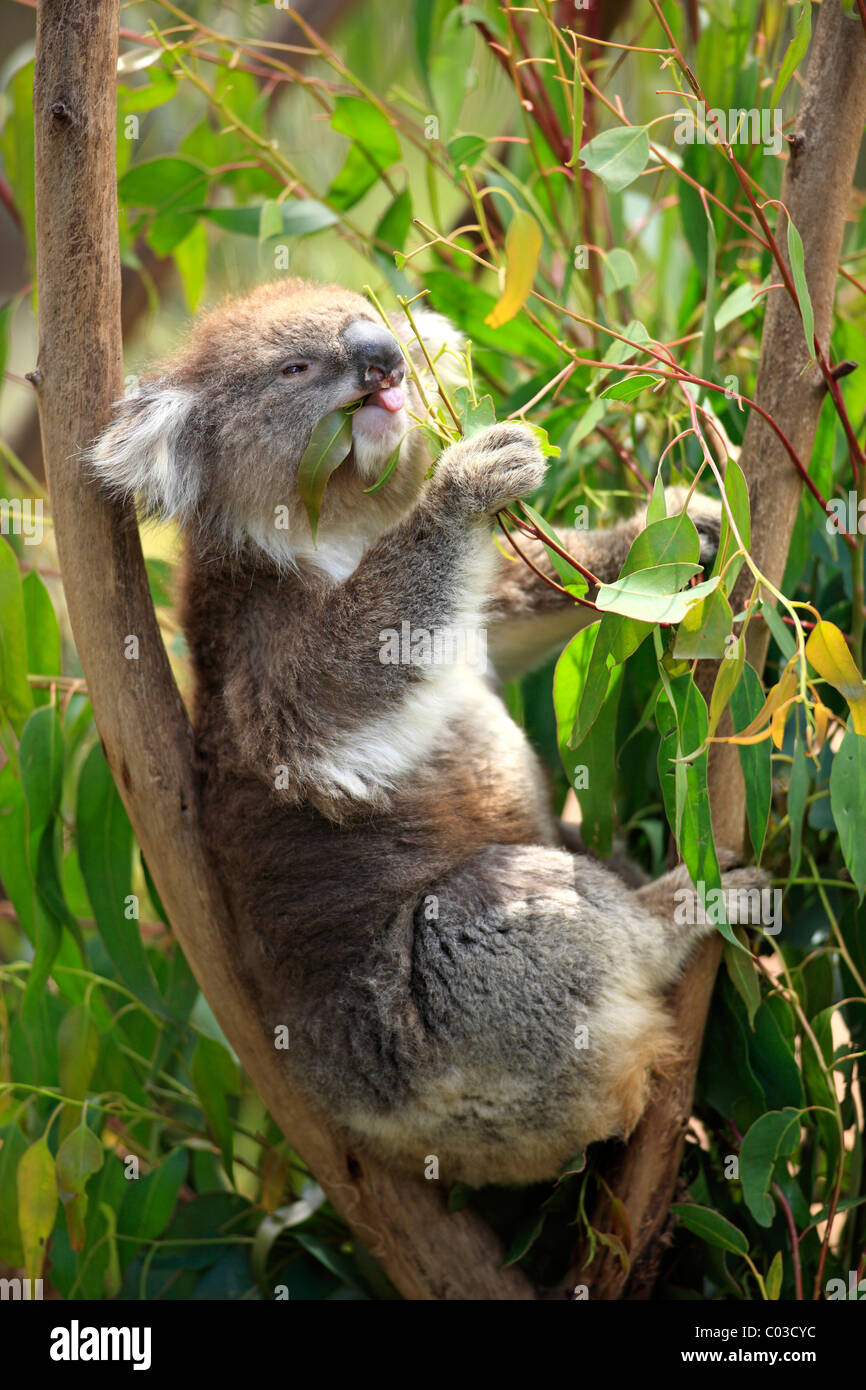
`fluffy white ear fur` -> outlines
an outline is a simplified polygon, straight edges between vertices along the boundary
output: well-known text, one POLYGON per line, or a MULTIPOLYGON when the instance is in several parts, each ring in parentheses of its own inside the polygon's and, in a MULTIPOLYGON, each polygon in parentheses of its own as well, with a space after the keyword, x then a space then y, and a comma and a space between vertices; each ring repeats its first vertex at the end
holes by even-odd
POLYGON ((180 437, 194 398, 190 393, 176 388, 148 384, 130 392, 116 404, 112 421, 88 452, 87 459, 92 472, 115 496, 137 497, 146 513, 171 517, 188 518, 195 513, 199 490, 199 476, 192 460, 180 455, 180 437))
MULTIPOLYGON (((438 374, 445 384, 455 386, 467 383, 464 358, 465 337, 445 316, 431 309, 422 309, 413 315, 418 333, 435 365, 438 374)), ((401 318, 396 327, 397 336, 410 348, 415 341, 407 321, 401 318)), ((421 375, 430 375, 425 364, 421 375)), ((414 357, 420 355, 416 343, 414 357)))

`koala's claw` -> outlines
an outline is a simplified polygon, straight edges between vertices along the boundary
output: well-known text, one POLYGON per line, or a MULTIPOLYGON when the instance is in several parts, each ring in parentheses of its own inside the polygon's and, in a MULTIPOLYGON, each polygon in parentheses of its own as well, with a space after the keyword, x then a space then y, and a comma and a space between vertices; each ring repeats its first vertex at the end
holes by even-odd
POLYGON ((451 446, 442 457, 436 472, 437 480, 468 513, 492 515, 541 485, 546 475, 546 461, 532 432, 524 426, 510 421, 490 426, 476 435, 451 446))

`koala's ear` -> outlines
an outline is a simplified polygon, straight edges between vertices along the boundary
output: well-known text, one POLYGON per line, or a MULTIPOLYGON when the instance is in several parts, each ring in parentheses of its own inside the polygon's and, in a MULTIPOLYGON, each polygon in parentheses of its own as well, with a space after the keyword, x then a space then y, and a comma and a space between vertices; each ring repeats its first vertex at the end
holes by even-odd
MULTIPOLYGON (((436 367, 437 372, 447 385, 460 385, 466 382, 465 360, 463 356, 465 345, 464 335, 445 316, 431 309, 422 309, 413 315, 417 331, 436 367)), ((402 316, 395 326, 396 333, 408 347, 418 370, 425 374, 429 371, 423 354, 413 336, 407 321, 402 316)))
POLYGON ((156 381, 136 388, 115 404, 110 424, 89 449, 86 456, 88 469, 114 496, 126 498, 136 496, 146 515, 188 518, 196 511, 201 484, 200 469, 191 446, 193 435, 190 418, 195 398, 191 392, 156 381))

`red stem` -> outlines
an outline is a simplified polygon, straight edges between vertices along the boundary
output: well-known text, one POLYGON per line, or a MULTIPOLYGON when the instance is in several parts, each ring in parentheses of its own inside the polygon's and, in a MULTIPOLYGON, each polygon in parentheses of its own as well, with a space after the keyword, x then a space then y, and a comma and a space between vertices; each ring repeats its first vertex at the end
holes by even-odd
MULTIPOLYGON (((497 513, 496 519, 504 534, 519 556, 530 569, 545 583, 569 599, 578 604, 589 607, 595 611, 595 605, 588 600, 570 593, 565 588, 541 571, 528 557, 521 549, 515 540, 513 532, 508 531, 503 521, 501 513, 497 513)), ((505 512, 513 522, 519 522, 510 511, 505 512)))

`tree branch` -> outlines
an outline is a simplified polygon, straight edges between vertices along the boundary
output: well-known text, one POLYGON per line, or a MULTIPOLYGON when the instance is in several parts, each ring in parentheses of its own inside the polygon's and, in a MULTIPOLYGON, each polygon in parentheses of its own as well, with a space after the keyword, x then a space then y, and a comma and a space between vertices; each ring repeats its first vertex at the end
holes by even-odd
POLYGON ((521 1271, 501 1268, 502 1251, 489 1228, 469 1211, 449 1214, 433 1183, 399 1178, 351 1156, 339 1135, 291 1088, 237 969, 233 926, 210 868, 199 822, 191 730, 163 649, 150 598, 135 519, 129 510, 110 504, 81 473, 79 451, 99 432, 122 389, 119 266, 115 173, 115 91, 119 0, 39 0, 35 92, 37 263, 39 291, 39 355, 35 377, 56 532, 70 620, 108 761, 163 902, 194 974, 249 1076, 280 1126, 356 1233, 402 1293, 412 1299, 524 1299, 534 1295, 521 1271), (139 638, 139 660, 124 659, 124 637, 132 633, 139 638))
MULTIPOLYGON (((827 352, 842 239, 866 112, 866 44, 861 24, 844 16, 839 0, 825 0, 819 12, 781 195, 802 238, 818 343, 827 352)), ((588 1271, 574 1277, 589 1284, 593 1298, 646 1297, 651 1289, 681 1159, 702 1037, 721 953, 720 936, 702 946, 670 998, 686 1059, 647 1111, 627 1146, 619 1148, 603 1171, 606 1183, 627 1208, 632 1234, 630 1277, 610 1250, 604 1250, 588 1271)), ((778 423, 800 459, 810 458, 826 388, 818 365, 809 366, 801 317, 787 291, 777 290, 769 294, 754 398, 778 423)), ((751 411, 739 461, 749 485, 753 558, 772 584, 781 582, 803 485, 778 438, 756 411, 751 411)), ((737 750, 729 745, 715 745, 710 756, 710 795, 716 844, 740 852, 744 836, 744 791, 737 750)), ((761 672, 770 635, 761 621, 749 623, 747 659, 761 672)), ((732 598, 734 612, 744 607, 752 580, 744 572, 732 598)), ((592 1219, 601 1230, 615 1229, 605 1198, 592 1219)), ((703 662, 698 681, 705 694, 711 689, 717 667, 703 662)), ((786 248, 785 213, 780 213, 778 242, 786 248)))

